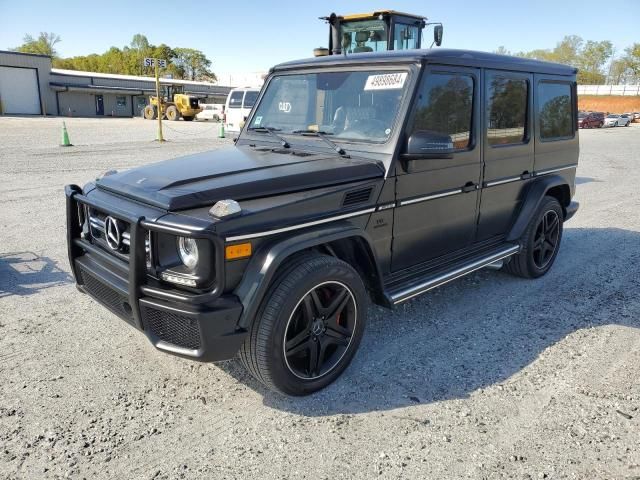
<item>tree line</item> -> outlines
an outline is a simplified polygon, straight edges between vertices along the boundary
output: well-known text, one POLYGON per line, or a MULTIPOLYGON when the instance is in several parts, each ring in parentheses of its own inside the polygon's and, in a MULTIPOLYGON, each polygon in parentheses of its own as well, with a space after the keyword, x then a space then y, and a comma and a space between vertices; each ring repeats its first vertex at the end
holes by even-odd
POLYGON ((143 59, 147 57, 164 59, 168 61, 168 67, 160 70, 162 76, 170 75, 174 78, 188 80, 215 81, 216 77, 211 68, 212 63, 202 51, 190 48, 172 47, 165 44, 151 45, 146 36, 142 34, 135 34, 130 43, 122 48, 112 47, 104 53, 62 58, 58 54, 56 46, 61 40, 60 36, 54 33, 46 32, 41 32, 37 38, 26 34, 21 45, 11 50, 20 52, 42 54, 51 56, 53 67, 64 69, 130 75, 153 75, 155 69, 143 66, 143 59))
POLYGON ((565 36, 553 49, 538 49, 526 52, 512 52, 501 46, 494 52, 496 53, 561 63, 579 68, 578 83, 595 85, 602 84, 640 84, 640 43, 636 43, 625 49, 623 53, 617 56, 613 44, 609 41, 603 41, 583 40, 579 35, 565 36))

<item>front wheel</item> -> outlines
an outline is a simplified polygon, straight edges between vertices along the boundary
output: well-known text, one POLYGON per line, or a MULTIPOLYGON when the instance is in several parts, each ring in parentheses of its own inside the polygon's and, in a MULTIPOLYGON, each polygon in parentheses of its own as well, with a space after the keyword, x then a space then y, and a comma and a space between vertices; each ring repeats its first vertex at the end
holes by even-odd
POLYGON ((269 388, 290 395, 307 395, 325 387, 337 379, 350 363, 360 343, 365 327, 367 311, 366 290, 358 273, 348 264, 334 257, 316 254, 311 254, 299 258, 283 269, 276 279, 265 299, 240 352, 241 361, 252 375, 269 388))
POLYGON ((155 106, 151 105, 146 105, 143 111, 143 114, 144 118, 149 120, 153 120, 157 118, 157 109, 155 106))
POLYGON ((563 230, 563 224, 564 216, 562 207, 555 197, 545 196, 536 212, 533 216, 521 239, 522 249, 519 253, 511 257, 510 261, 505 265, 504 270, 514 275, 526 278, 537 278, 547 273, 555 260, 560 246, 563 230))
POLYGON ((177 121, 180 117, 180 113, 176 106, 175 105, 171 105, 167 107, 166 112, 166 116, 168 120, 173 121, 177 121))

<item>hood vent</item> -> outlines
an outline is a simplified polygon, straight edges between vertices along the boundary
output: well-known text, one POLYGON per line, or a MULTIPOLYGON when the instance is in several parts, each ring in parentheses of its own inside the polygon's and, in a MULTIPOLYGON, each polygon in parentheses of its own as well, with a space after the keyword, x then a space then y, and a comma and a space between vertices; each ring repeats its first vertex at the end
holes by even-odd
POLYGON ((363 189, 347 192, 344 198, 343 203, 343 207, 356 205, 368 202, 372 193, 373 187, 369 187, 363 189))

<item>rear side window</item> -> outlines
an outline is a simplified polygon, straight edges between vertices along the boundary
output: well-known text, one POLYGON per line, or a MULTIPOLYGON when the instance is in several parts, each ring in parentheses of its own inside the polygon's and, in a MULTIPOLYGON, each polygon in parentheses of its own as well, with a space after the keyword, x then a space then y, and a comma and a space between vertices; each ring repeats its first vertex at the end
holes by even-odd
POLYGON ((491 77, 488 87, 487 102, 488 127, 487 131, 488 143, 493 146, 525 143, 527 139, 526 126, 528 95, 528 82, 524 79, 517 79, 496 75, 491 77))
MULTIPOLYGON (((574 137, 573 106, 571 91, 571 85, 567 83, 551 82, 540 82, 537 91, 539 109, 538 113, 540 138, 549 141, 570 138, 574 137)), ((598 118, 596 113, 591 118, 598 118)))
POLYGON ((418 131, 427 131, 450 136, 456 150, 461 150, 469 148, 471 141, 474 81, 471 76, 462 74, 429 73, 426 78, 426 82, 422 87, 419 98, 414 122, 409 134, 418 131))
POLYGON ((251 108, 254 106, 258 96, 258 92, 252 91, 248 91, 245 93, 244 102, 244 108, 251 108))
POLYGON ((234 91, 236 92, 232 92, 229 101, 229 108, 241 108, 242 106, 242 101, 244 93, 243 91, 234 91))

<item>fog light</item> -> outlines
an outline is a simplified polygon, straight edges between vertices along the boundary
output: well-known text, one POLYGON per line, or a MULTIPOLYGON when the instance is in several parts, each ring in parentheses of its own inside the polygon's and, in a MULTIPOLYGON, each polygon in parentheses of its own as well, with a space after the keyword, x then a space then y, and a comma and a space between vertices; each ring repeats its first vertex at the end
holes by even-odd
POLYGON ((178 237, 177 241, 178 245, 178 251, 181 259, 185 266, 186 266, 190 269, 194 269, 198 262, 198 251, 197 244, 195 240, 191 238, 182 237, 178 237))
POLYGON ((196 287, 196 282, 195 280, 178 276, 166 272, 162 272, 161 277, 163 280, 171 283, 193 287, 196 287))

